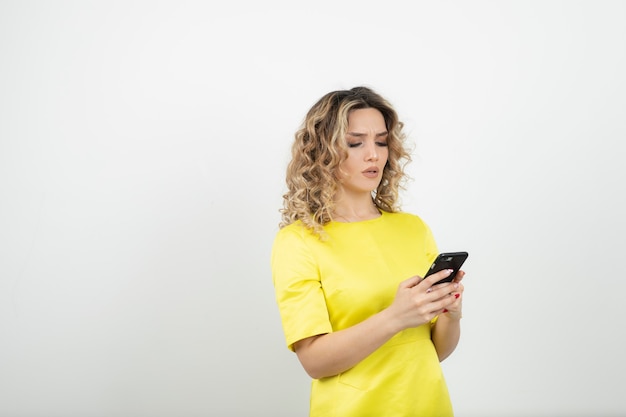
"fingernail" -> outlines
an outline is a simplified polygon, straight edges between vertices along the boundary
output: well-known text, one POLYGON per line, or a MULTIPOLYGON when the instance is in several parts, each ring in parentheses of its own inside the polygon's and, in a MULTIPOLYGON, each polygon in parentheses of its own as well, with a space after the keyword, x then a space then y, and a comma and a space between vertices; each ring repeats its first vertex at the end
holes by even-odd
POLYGON ((458 299, 460 296, 459 292, 458 294, 457 292, 454 296, 456 296, 454 297, 458 299))
POLYGON ((448 311, 448 310, 444 308, 443 313, 447 313, 448 311))

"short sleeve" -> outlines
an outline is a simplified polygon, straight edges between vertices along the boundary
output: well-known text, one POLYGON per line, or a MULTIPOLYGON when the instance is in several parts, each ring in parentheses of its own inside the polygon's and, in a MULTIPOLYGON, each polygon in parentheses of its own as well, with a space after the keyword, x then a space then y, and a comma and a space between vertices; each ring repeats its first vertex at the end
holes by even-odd
POLYGON ((272 249, 271 260, 272 278, 275 290, 275 295, 281 318, 287 346, 292 352, 294 343, 305 338, 321 334, 330 333, 332 329, 321 284, 319 268, 312 250, 307 241, 313 238, 304 227, 294 224, 281 229, 276 235, 272 249))
POLYGON ((424 245, 426 256, 429 262, 429 267, 434 261, 438 255, 438 248, 432 232, 429 226, 425 223, 423 223, 425 229, 424 236, 424 245))

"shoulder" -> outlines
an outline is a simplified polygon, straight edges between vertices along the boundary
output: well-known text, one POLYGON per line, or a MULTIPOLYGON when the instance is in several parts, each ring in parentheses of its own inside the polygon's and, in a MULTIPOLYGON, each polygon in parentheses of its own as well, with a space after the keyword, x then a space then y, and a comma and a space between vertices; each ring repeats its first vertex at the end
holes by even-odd
POLYGON ((295 271, 307 271, 316 269, 315 245, 314 240, 318 238, 303 224, 299 222, 295 222, 280 229, 276 234, 271 250, 270 262, 275 276, 275 281, 281 281, 285 271, 289 271, 288 275, 295 271))
POLYGON ((300 221, 297 221, 278 230, 274 238, 273 248, 287 248, 297 246, 306 246, 312 242, 313 240, 318 238, 300 221))
POLYGON ((302 222, 298 220, 298 221, 283 227, 279 229, 275 236, 275 241, 283 240, 288 239, 295 239, 293 238, 301 239, 305 238, 312 233, 306 228, 302 222))
POLYGON ((405 212, 399 212, 395 213, 388 213, 390 228, 396 236, 411 237, 409 238, 420 242, 428 253, 428 257, 434 259, 437 253, 437 245, 432 231, 428 224, 418 215, 405 212))
POLYGON ((415 214, 406 212, 397 212, 391 213, 387 212, 383 212, 383 215, 387 221, 408 226, 419 227, 427 227, 425 221, 419 216, 415 214))
POLYGON ((385 217, 385 224, 391 229, 396 232, 400 230, 403 233, 408 233, 414 236, 431 236, 432 232, 428 224, 418 215, 406 212, 397 212, 393 213, 383 212, 383 216, 385 217))

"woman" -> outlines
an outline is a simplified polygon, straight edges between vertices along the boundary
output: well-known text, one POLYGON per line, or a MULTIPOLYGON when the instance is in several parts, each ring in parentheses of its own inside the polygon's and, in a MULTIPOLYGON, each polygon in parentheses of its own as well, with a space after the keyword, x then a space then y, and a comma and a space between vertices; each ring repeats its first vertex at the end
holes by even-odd
POLYGON ((416 215, 401 212, 397 206, 399 188, 405 177, 404 165, 411 160, 404 143, 403 125, 392 106, 382 97, 367 87, 357 87, 350 90, 329 92, 311 108, 296 135, 287 172, 287 185, 280 229, 275 237, 271 262, 276 296, 288 348, 294 351, 306 371, 312 378, 310 416, 362 417, 367 416, 452 416, 453 412, 440 363, 454 351, 459 339, 463 286, 460 282, 464 274, 461 270, 452 283, 434 284, 451 273, 446 270, 422 279, 438 252, 429 227, 416 215))

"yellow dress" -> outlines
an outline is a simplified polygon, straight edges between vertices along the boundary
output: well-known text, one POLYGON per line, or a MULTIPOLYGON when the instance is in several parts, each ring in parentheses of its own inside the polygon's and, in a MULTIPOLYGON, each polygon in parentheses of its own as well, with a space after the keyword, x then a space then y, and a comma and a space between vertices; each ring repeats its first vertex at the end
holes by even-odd
MULTIPOLYGON (((381 216, 375 219, 352 223, 332 222, 325 226, 327 239, 322 241, 297 222, 281 229, 276 235, 272 251, 271 264, 276 297, 288 348, 292 350, 295 342, 308 337, 340 330, 350 327, 383 310, 393 302, 399 283, 414 275, 424 275, 437 254, 437 248, 430 229, 419 217, 411 214, 382 212, 381 216)), ((454 415, 444 377, 431 337, 431 323, 400 332, 356 366, 338 375, 311 381, 310 417, 388 417, 418 416, 446 417, 454 415)))

